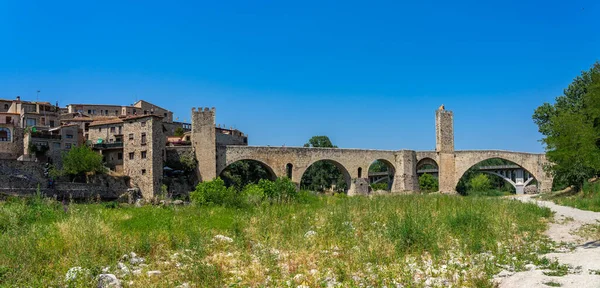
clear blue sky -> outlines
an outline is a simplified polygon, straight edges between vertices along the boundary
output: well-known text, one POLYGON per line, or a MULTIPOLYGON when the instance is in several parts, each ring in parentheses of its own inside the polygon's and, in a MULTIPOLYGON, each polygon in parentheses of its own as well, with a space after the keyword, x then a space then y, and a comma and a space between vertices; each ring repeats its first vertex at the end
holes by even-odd
POLYGON ((0 98, 12 98, 18 95, 34 101, 36 90, 41 90, 39 99, 64 104, 79 102, 128 104, 143 99, 172 110, 180 120, 189 119, 191 106, 216 106, 218 122, 250 134, 250 145, 301 146, 313 135, 328 135, 339 147, 354 148, 430 150, 435 148, 434 110, 442 104, 455 113, 456 149, 501 149, 535 152, 543 151, 537 129, 530 118, 533 110, 542 103, 552 101, 578 74, 600 58, 599 0, 499 1, 156 1, 0 1, 0 98))

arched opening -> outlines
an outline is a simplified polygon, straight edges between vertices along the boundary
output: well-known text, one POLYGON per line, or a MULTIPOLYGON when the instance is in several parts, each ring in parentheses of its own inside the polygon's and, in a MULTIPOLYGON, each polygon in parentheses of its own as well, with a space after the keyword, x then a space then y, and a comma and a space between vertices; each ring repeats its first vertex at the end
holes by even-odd
POLYGON ((357 173, 358 171, 358 178, 362 178, 362 169, 363 168, 359 167, 357 173))
POLYGON ((393 184, 395 172, 394 166, 388 161, 382 159, 378 159, 373 162, 369 167, 368 173, 369 183, 372 191, 379 191, 383 190, 386 191, 391 191, 393 184))
POLYGON ((291 181, 292 180, 293 170, 293 164, 289 163, 286 166, 286 173, 287 179, 288 177, 291 181))
POLYGON ((300 185, 300 189, 326 193, 347 193, 348 190, 351 184, 351 179, 350 175, 345 167, 336 161, 326 159, 324 160, 320 160, 313 163, 306 169, 301 178, 300 185))
POLYGON ((424 193, 435 192, 439 190, 439 183, 438 179, 439 173, 439 167, 437 163, 434 159, 430 158, 423 158, 418 161, 416 167, 417 174, 419 182, 419 190, 424 193))
POLYGON ((515 194, 533 193, 537 192, 537 182, 533 174, 528 171, 521 166, 508 160, 500 158, 491 158, 479 162, 468 169, 462 176, 458 182, 456 190, 460 195, 497 196, 511 194, 515 194))
POLYGON ((273 171, 273 169, 264 163, 254 160, 247 159, 237 161, 227 166, 219 175, 224 182, 226 186, 234 186, 240 189, 249 184, 257 183, 262 179, 267 179, 273 181, 277 179, 276 175, 273 171))
POLYGON ((11 140, 11 132, 9 128, 1 127, 0 128, 0 141, 5 142, 10 142, 11 140))

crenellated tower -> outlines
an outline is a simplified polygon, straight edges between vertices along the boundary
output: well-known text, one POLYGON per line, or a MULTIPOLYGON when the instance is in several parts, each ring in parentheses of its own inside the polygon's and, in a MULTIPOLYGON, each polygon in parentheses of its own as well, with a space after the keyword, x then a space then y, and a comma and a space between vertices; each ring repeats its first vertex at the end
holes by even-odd
POLYGON ((453 112, 446 110, 443 105, 436 111, 436 147, 439 169, 439 191, 443 193, 455 193, 455 165, 453 121, 453 112))
POLYGON ((192 108, 192 123, 191 140, 195 153, 196 158, 198 162, 197 169, 197 174, 199 181, 208 181, 216 178, 216 141, 215 118, 215 108, 213 107, 209 109, 208 107, 204 108, 198 107, 200 108, 192 108))

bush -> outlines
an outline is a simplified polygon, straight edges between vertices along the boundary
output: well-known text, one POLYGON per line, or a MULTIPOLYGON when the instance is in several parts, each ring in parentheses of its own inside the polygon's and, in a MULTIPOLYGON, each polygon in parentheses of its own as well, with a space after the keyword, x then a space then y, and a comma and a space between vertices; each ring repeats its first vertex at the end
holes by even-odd
POLYGON ((431 192, 435 192, 439 190, 439 186, 438 179, 433 176, 429 174, 425 173, 419 177, 419 181, 420 191, 427 193, 431 192))
POLYGON ((285 177, 282 177, 277 179, 274 183, 274 188, 277 192, 279 195, 279 200, 276 202, 290 202, 296 199, 298 195, 296 185, 289 178, 285 177))
POLYGON ((264 201, 265 197, 265 193, 262 187, 257 184, 250 184, 243 188, 242 193, 245 199, 245 202, 250 205, 257 206, 261 204, 264 201))
POLYGON ((379 183, 375 183, 370 185, 373 191, 384 190, 389 190, 388 187, 389 186, 387 182, 381 182, 379 183))
POLYGON ((197 185, 195 191, 190 193, 190 199, 192 203, 200 205, 210 204, 221 205, 225 204, 226 193, 227 195, 228 190, 221 178, 215 178, 214 180, 202 182, 197 185))
POLYGON ((469 195, 473 193, 482 192, 487 191, 491 189, 491 182, 488 176, 484 174, 479 174, 470 180, 469 185, 468 193, 469 195))

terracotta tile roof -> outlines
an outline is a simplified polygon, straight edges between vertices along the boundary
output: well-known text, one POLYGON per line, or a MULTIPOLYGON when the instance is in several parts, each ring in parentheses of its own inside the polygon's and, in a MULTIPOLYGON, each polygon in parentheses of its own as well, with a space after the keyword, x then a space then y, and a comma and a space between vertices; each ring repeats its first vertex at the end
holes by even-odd
POLYGON ((123 120, 119 118, 113 118, 115 119, 103 120, 97 120, 92 122, 89 126, 98 126, 103 125, 116 124, 123 123, 123 120))
POLYGON ((144 118, 149 117, 155 117, 159 119, 162 119, 163 117, 158 115, 152 114, 145 114, 147 115, 142 115, 128 116, 125 118, 123 118, 123 121, 135 120, 144 118))

